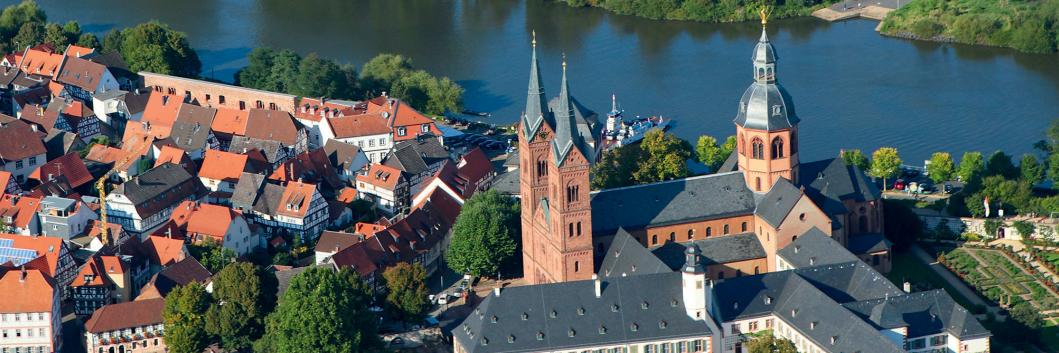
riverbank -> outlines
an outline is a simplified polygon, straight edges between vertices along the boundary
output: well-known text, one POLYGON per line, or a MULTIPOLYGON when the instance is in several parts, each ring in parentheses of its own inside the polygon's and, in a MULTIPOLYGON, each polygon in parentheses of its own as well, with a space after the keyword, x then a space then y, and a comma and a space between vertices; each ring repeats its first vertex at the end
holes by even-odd
MULTIPOLYGON (((616 14, 634 16, 656 20, 666 20, 689 21, 712 23, 723 23, 759 20, 759 8, 753 5, 743 6, 737 2, 708 2, 679 0, 650 2, 631 0, 553 0, 574 7, 594 7, 603 9, 616 14)), ((817 1, 811 0, 803 2, 786 2, 771 9, 770 19, 779 19, 809 16, 815 11, 828 7, 836 1, 828 0, 817 1)))
POLYGON ((915 39, 1012 48, 1023 52, 1044 54, 1056 52, 1059 29, 1059 0, 1037 0, 1021 2, 986 2, 974 0, 933 1, 921 0, 913 0, 907 5, 887 16, 880 27, 880 33, 890 36, 915 39))

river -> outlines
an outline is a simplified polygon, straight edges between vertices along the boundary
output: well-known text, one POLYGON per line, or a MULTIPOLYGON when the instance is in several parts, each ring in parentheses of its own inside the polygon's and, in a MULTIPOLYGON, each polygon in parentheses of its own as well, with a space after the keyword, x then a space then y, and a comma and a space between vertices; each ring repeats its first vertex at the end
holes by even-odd
MULTIPOLYGON (((674 134, 693 141, 700 133, 723 137, 735 132, 731 120, 737 110, 737 101, 751 80, 751 51, 761 31, 758 23, 714 24, 653 21, 537 0, 197 0, 165 1, 83 0, 37 0, 53 21, 78 20, 85 30, 98 33, 156 18, 187 34, 203 61, 203 75, 229 81, 253 47, 264 46, 293 49, 359 65, 381 51, 411 56, 418 67, 455 79, 466 88, 465 105, 470 110, 492 112, 491 123, 515 122, 525 102, 531 30, 537 31, 545 88, 551 96, 558 92, 561 53, 568 55, 571 92, 598 113, 609 110, 610 94, 616 94, 627 115, 661 115, 675 118, 674 134)), ((989 152, 998 149, 1017 155, 1030 151, 1052 119, 1059 117, 1059 56, 1022 54, 1010 50, 920 42, 883 37, 872 30, 878 23, 864 20, 828 23, 810 17, 770 22, 769 34, 779 54, 778 77, 794 98, 802 124, 801 152, 805 161, 835 156, 840 148, 859 148, 868 152, 880 146, 897 146, 907 164, 919 164, 934 151, 951 151, 956 158, 968 149, 989 152)))

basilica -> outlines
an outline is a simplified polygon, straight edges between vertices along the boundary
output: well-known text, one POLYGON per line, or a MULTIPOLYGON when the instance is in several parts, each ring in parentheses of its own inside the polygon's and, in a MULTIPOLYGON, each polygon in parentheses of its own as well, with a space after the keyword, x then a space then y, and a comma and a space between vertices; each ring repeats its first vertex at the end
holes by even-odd
POLYGON ((744 353, 746 342, 765 331, 791 341, 800 352, 886 353, 891 352, 989 352, 990 332, 943 290, 913 292, 907 283, 901 289, 881 274, 890 269, 890 244, 883 235, 883 210, 880 190, 863 172, 838 158, 809 162, 800 162, 798 150, 799 120, 792 100, 777 79, 777 54, 764 29, 752 53, 753 80, 739 102, 733 123, 738 147, 715 174, 591 192, 589 170, 601 152, 601 129, 595 115, 571 95, 564 60, 558 98, 546 99, 533 42, 527 103, 517 129, 519 141, 518 169, 525 285, 497 288, 480 300, 467 318, 452 330, 455 353, 516 352, 672 353, 683 352, 744 353))

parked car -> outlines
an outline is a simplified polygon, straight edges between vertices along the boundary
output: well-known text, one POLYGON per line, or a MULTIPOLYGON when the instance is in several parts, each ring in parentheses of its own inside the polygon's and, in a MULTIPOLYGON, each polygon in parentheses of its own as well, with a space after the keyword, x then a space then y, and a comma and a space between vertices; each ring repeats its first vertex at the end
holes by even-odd
POLYGON ((935 191, 934 187, 931 183, 925 182, 919 184, 919 189, 917 190, 921 193, 927 194, 931 193, 935 191))
POLYGON ((950 184, 946 183, 943 187, 943 192, 946 194, 951 194, 953 191, 953 186, 950 184))
POLYGON ((898 190, 905 190, 906 184, 904 180, 903 179, 899 179, 893 183, 893 189, 898 190))
POLYGON ((437 300, 437 304, 440 305, 444 305, 449 304, 450 300, 451 299, 449 294, 447 293, 443 293, 438 295, 437 300))
POLYGON ((390 340, 389 344, 392 346, 397 347, 403 346, 405 342, 403 338, 399 337, 394 337, 394 338, 390 340))

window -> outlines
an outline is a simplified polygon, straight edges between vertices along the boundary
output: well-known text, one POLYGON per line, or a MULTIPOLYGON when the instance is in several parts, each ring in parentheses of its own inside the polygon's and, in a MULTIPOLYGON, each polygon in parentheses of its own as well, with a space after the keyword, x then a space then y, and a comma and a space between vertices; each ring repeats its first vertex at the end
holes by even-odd
POLYGON ((575 261, 574 264, 574 270, 575 272, 579 272, 580 268, 580 264, 579 261, 575 261))
POLYGON ((763 143, 759 138, 754 138, 751 143, 752 147, 752 158, 757 159, 763 159, 764 156, 763 143))
POLYGON ((169 87, 168 90, 168 94, 173 95, 177 94, 175 88, 169 87))
POLYGON ((777 137, 772 140, 771 147, 771 158, 773 159, 784 158, 783 141, 781 137, 777 137))
POLYGON ((430 124, 422 124, 421 127, 421 132, 426 133, 430 132, 430 124))
POLYGON ((386 138, 384 137, 380 138, 379 139, 379 144, 380 146, 384 146, 386 143, 386 138))
POLYGON ((651 245, 657 245, 657 234, 653 235, 652 236, 651 245))
POLYGON ((729 234, 729 225, 725 224, 724 226, 723 224, 723 234, 725 235, 729 234))
POLYGON ((689 229, 688 232, 687 238, 688 240, 692 240, 694 235, 694 229, 689 229))
POLYGON ((368 143, 369 147, 374 147, 375 145, 375 140, 368 140, 368 143))
POLYGON ((759 177, 755 178, 755 191, 761 191, 762 189, 761 183, 761 179, 762 178, 759 177))
POLYGON ((22 169, 23 167, 23 163, 20 159, 19 161, 16 161, 16 169, 22 169))
POLYGON ((572 237, 574 234, 574 225, 573 223, 569 223, 568 226, 568 234, 567 232, 568 237, 572 237))
POLYGON ((245 101, 239 101, 239 108, 240 110, 244 110, 246 109, 246 105, 245 101))
POLYGON ((225 104, 225 97, 222 95, 221 94, 218 98, 219 105, 220 104, 225 104))
POLYGON ((403 127, 398 127, 397 132, 399 137, 400 136, 405 136, 407 135, 407 131, 406 127, 405 127, 401 126, 403 127))
POLYGON ((205 99, 208 103, 211 99, 211 95, 209 94, 205 94, 205 99))
POLYGON ((706 229, 705 236, 708 237, 712 235, 712 227, 707 227, 706 229))
POLYGON ((872 255, 872 265, 874 266, 878 266, 880 263, 880 255, 876 254, 874 255, 872 255))
POLYGON ((270 101, 269 105, 269 109, 272 110, 277 110, 277 107, 275 103, 271 103, 270 101))
POLYGON ((29 158, 29 164, 32 165, 36 165, 37 163, 37 157, 35 156, 29 158))
POLYGON ((747 222, 742 222, 741 227, 741 232, 746 232, 747 230, 748 225, 747 222))
POLYGON ((760 274, 759 267, 760 266, 755 266, 754 269, 754 273, 755 275, 760 274))
POLYGON ((675 232, 671 232, 669 236, 669 242, 675 242, 675 232))
POLYGON ((758 330, 758 322, 756 321, 753 321, 749 322, 749 329, 752 333, 753 332, 758 330))
POLYGON ((255 107, 259 109, 263 109, 264 107, 264 105, 262 101, 260 100, 256 100, 255 105, 255 107))

